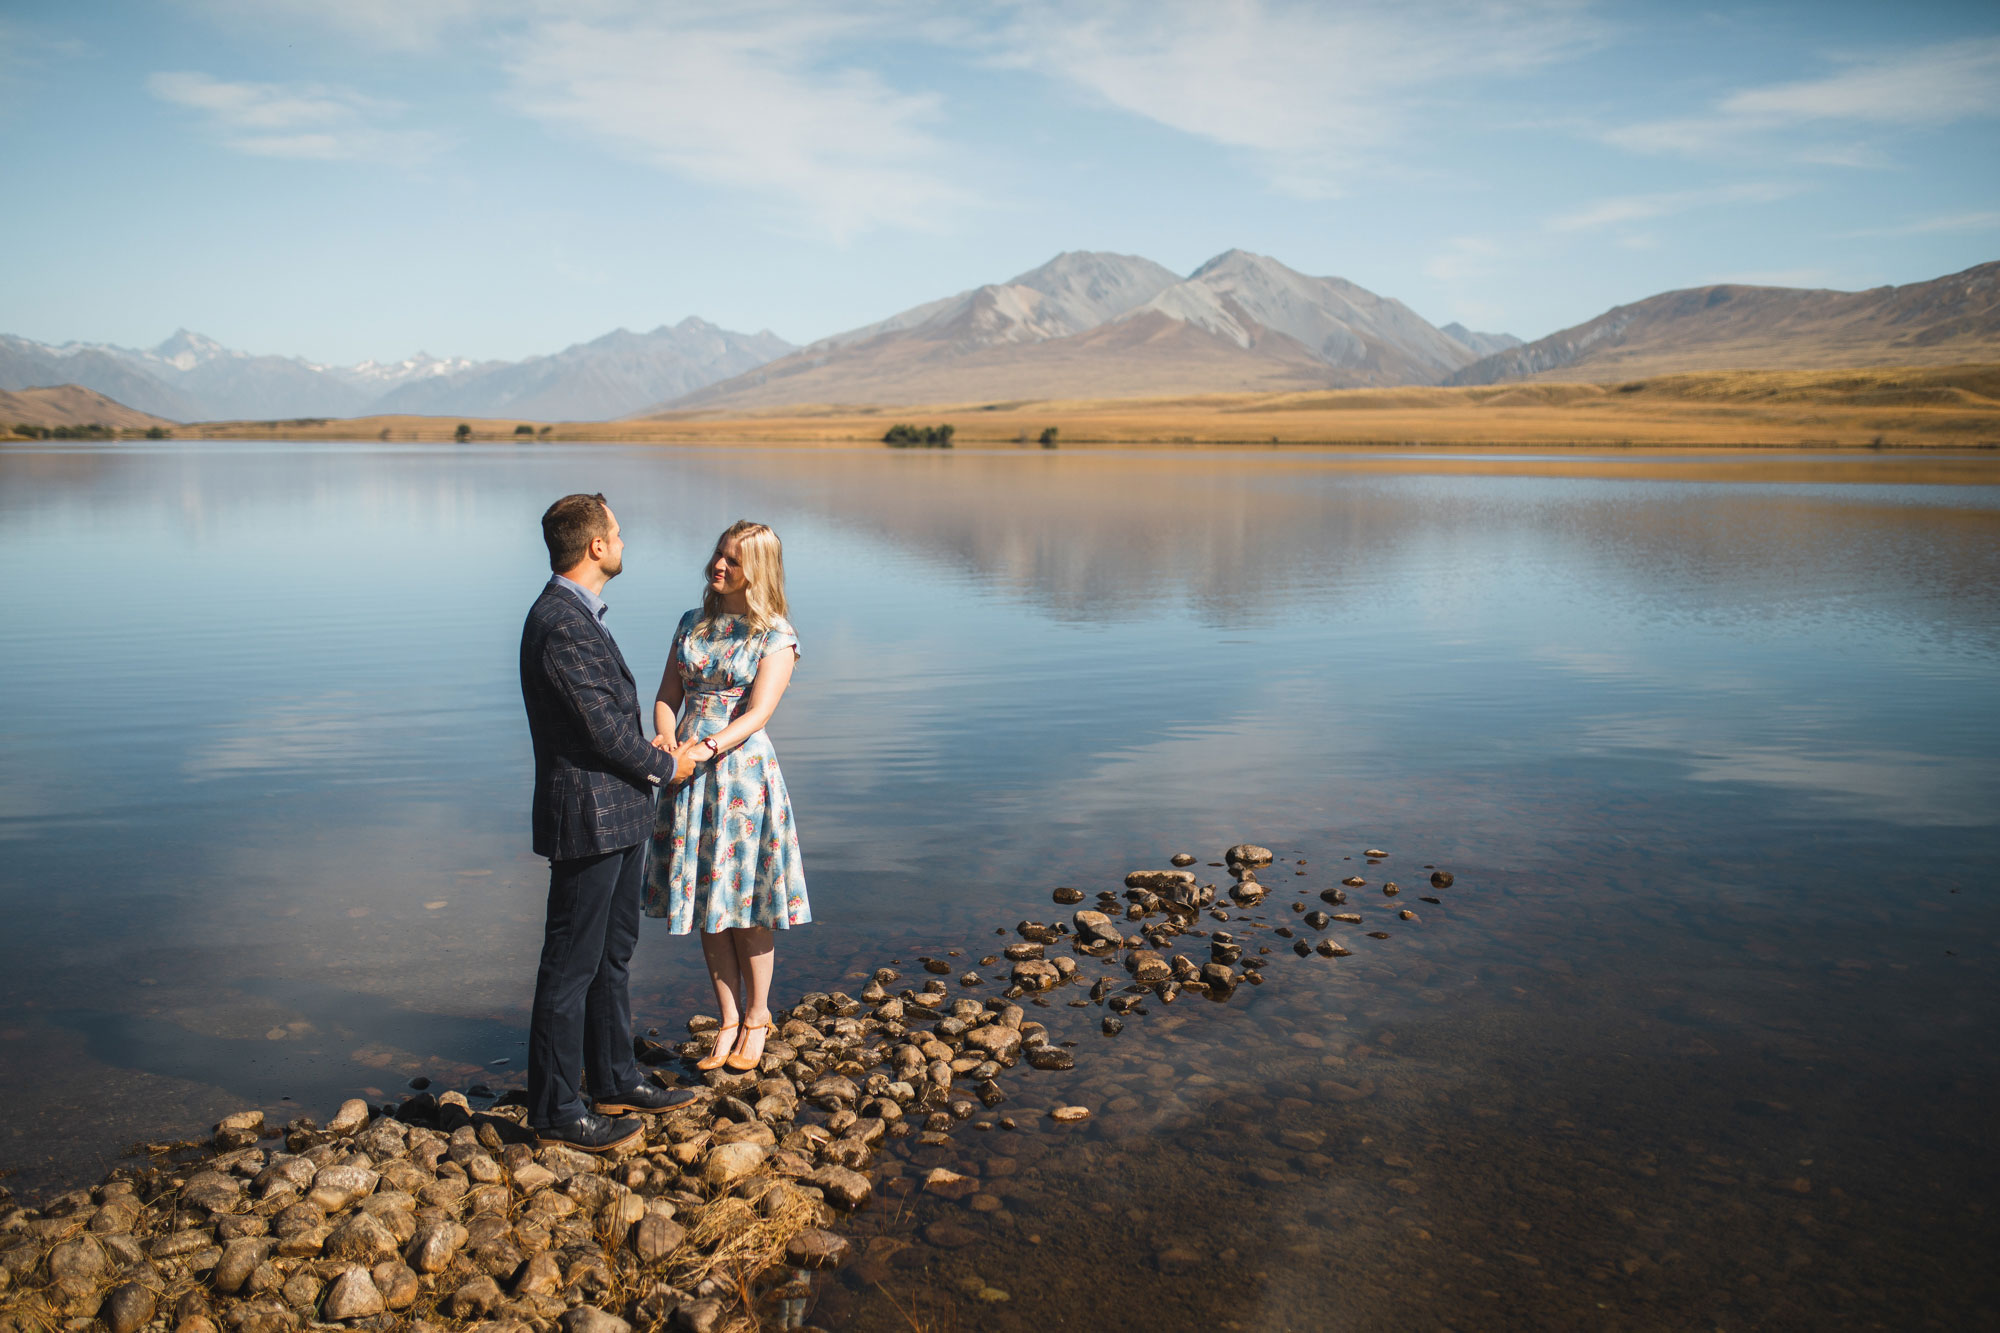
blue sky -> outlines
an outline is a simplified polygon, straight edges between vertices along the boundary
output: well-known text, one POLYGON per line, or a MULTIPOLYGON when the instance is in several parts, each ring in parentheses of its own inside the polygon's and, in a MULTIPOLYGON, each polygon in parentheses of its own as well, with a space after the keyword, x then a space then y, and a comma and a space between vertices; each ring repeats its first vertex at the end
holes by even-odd
POLYGON ((1288 5, 1274 0, 632 3, 628 0, 208 0, 135 4, 10 0, 0 8, 0 154, 10 197, 0 223, 0 333, 150 346, 183 325, 237 347, 335 362, 432 354, 513 358, 693 315, 802 342, 1032 267, 1065 248, 1141 253, 1183 273, 1230 246, 1400 298, 1428 319, 1536 337, 1660 290, 1725 280, 1852 288, 1922 280, 2000 257, 2000 5, 1832 4, 1697 6, 1563 0, 1288 5))

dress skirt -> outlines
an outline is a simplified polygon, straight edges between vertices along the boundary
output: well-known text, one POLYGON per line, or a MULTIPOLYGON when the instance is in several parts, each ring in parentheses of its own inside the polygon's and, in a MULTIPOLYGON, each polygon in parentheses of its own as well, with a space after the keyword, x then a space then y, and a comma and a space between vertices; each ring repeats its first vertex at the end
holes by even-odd
MULTIPOLYGON (((777 757, 766 732, 760 730, 721 756, 698 765, 692 778, 663 802, 653 839, 646 908, 649 916, 666 917, 674 934, 756 926, 784 929, 812 921, 791 805, 777 757)), ((738 714, 761 659, 771 651, 796 650, 796 636, 782 619, 762 633, 751 633, 743 618, 725 615, 704 626, 691 610, 677 629, 676 648, 685 699, 675 731, 678 743, 716 733, 738 714)))

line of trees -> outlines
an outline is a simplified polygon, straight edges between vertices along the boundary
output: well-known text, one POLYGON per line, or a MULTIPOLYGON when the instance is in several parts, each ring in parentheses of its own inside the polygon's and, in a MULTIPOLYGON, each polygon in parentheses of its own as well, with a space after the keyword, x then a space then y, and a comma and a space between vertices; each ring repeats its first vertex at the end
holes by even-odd
POLYGON ((883 443, 896 448, 926 447, 931 448, 951 448, 955 429, 950 423, 933 426, 918 426, 899 423, 891 427, 883 437, 883 443))
MULTIPOLYGON (((515 426, 511 435, 518 440, 527 440, 537 438, 548 439, 553 428, 545 424, 538 429, 530 424, 522 423, 515 426)), ((461 422, 456 426, 453 438, 460 443, 468 442, 474 434, 474 429, 469 423, 461 422)))
MULTIPOLYGON (((19 436, 36 439, 108 439, 117 438, 119 432, 114 428, 98 423, 70 426, 62 425, 51 427, 22 423, 13 426, 13 433, 19 436)), ((148 438, 167 438, 166 433, 160 427, 155 427, 146 432, 148 438)))

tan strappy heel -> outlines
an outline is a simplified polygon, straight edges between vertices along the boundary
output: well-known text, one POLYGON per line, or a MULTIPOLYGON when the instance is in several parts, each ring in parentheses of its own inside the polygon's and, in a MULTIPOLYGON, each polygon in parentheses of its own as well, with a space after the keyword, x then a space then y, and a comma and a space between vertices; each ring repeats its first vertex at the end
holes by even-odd
POLYGON ((709 1055, 697 1061, 695 1067, 699 1070, 708 1071, 723 1067, 730 1059, 736 1042, 733 1040, 726 1044, 721 1041, 721 1032, 740 1029, 740 1024, 731 1024, 718 1028, 716 1042, 709 1055))
MULTIPOLYGON (((727 1069, 738 1072, 746 1072, 757 1069, 764 1053, 760 1050, 757 1056, 746 1059, 733 1053, 729 1055, 725 1062, 727 1069)), ((767 1020, 766 1022, 744 1025, 743 1032, 768 1031, 772 1024, 767 1020)))

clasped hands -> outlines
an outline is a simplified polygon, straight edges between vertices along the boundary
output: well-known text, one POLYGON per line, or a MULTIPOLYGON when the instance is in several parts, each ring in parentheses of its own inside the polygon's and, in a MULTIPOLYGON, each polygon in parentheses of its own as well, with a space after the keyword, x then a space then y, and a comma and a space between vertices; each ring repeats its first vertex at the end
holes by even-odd
POLYGON ((709 751, 702 738, 693 738, 677 746, 669 734, 663 733, 653 737, 650 743, 654 748, 666 751, 675 757, 675 769, 671 782, 678 785, 691 777, 697 764, 709 755, 709 751))

